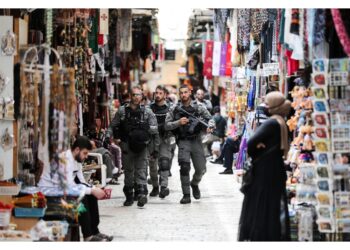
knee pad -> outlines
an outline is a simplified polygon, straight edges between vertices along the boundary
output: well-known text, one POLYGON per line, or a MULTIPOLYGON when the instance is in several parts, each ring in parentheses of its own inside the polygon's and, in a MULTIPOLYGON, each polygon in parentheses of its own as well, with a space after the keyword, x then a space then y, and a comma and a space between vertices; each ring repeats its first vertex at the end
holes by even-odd
POLYGON ((178 165, 180 165, 180 175, 186 176, 189 175, 190 171, 190 162, 182 162, 178 165))
POLYGON ((159 171, 165 171, 170 170, 170 159, 169 159, 165 157, 161 157, 158 162, 159 167, 159 171))

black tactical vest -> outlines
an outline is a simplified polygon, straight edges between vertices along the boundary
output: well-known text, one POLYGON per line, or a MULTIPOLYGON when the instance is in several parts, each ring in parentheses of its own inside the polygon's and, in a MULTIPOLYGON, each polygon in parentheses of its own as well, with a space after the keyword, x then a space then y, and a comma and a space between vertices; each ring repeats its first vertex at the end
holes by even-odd
POLYGON ((129 142, 129 146, 131 150, 137 153, 141 151, 146 147, 150 140, 150 136, 148 131, 149 129, 149 125, 145 119, 145 109, 143 105, 135 110, 133 110, 129 107, 125 107, 125 119, 121 121, 121 140, 129 142))
POLYGON ((157 105, 156 103, 152 103, 150 106, 152 110, 156 117, 158 125, 158 130, 161 136, 164 135, 165 131, 164 128, 166 116, 169 110, 169 106, 166 104, 165 104, 162 106, 157 105))

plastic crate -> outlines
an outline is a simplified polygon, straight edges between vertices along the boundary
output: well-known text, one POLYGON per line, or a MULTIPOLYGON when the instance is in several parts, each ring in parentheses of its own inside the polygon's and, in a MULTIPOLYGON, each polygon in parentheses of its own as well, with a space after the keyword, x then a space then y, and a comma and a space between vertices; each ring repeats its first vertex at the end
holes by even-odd
POLYGON ((21 184, 19 184, 15 186, 0 186, 0 195, 18 195, 21 189, 21 184))
POLYGON ((14 208, 14 211, 15 217, 26 217, 37 218, 44 217, 46 209, 47 208, 14 208))

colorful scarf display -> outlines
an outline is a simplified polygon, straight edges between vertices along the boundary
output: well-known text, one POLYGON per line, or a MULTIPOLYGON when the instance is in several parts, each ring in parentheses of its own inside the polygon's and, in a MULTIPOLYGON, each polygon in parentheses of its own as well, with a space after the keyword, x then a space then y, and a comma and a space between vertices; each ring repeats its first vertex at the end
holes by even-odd
POLYGON ((221 51, 221 42, 214 41, 213 57, 212 74, 214 76, 219 76, 220 74, 220 69, 221 51))
POLYGON ((220 76, 225 76, 226 68, 226 66, 227 44, 228 43, 225 42, 221 43, 221 47, 220 60, 220 76))
POLYGON ((203 71, 203 75, 208 79, 212 79, 213 74, 212 74, 213 56, 213 52, 214 42, 212 41, 206 41, 205 56, 203 71))
POLYGON ((232 63, 231 59, 232 53, 232 45, 229 43, 227 43, 227 47, 226 60, 226 65, 225 76, 232 76, 232 63))

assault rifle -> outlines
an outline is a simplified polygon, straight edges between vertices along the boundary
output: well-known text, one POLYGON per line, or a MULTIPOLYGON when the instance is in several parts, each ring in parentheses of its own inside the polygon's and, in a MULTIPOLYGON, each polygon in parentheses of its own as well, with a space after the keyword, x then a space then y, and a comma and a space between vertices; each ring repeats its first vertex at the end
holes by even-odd
POLYGON ((176 108, 183 113, 187 115, 188 115, 190 122, 190 126, 188 131, 189 133, 193 133, 196 126, 200 123, 206 127, 209 128, 213 127, 211 126, 210 126, 200 118, 199 118, 192 114, 188 112, 182 108, 178 106, 176 108))

